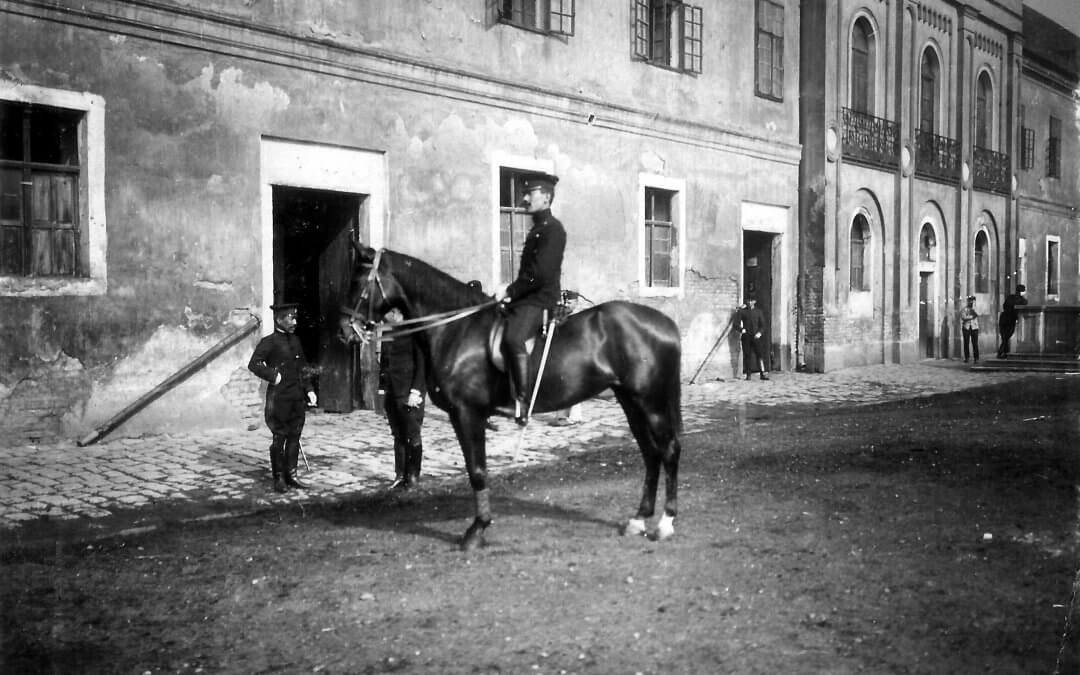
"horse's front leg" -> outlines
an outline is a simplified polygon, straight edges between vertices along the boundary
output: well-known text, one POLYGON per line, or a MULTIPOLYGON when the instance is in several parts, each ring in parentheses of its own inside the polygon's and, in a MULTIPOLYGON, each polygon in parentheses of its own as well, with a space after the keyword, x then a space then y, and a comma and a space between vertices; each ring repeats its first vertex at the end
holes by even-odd
POLYGON ((484 545, 484 532, 492 521, 487 482, 486 455, 485 420, 479 412, 469 408, 454 408, 449 415, 462 449, 471 488, 474 490, 475 506, 475 519, 465 533, 461 543, 462 550, 470 551, 484 545))

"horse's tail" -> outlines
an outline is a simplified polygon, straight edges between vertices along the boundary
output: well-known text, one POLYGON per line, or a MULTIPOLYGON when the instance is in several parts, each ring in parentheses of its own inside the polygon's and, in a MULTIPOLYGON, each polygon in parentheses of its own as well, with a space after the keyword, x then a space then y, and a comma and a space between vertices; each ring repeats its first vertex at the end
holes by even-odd
POLYGON ((665 370, 669 373, 666 388, 668 411, 669 418, 671 422, 673 432, 676 436, 681 435, 683 427, 681 399, 681 361, 682 357, 681 338, 677 325, 672 322, 673 338, 673 344, 671 362, 665 370))

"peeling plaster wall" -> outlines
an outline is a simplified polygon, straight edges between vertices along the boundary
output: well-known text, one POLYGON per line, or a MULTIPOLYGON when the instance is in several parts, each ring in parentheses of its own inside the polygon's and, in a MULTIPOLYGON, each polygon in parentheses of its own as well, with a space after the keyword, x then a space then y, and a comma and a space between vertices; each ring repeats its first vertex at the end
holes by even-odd
MULTIPOLYGON (((83 25, 60 9, 42 9, 40 18, 0 14, 0 79, 99 95, 106 101, 106 205, 108 220, 108 290, 97 297, 0 298, 0 429, 15 441, 54 435, 78 436, 100 424, 232 330, 236 312, 256 311, 270 300, 261 296, 260 143, 265 136, 385 152, 388 171, 386 245, 428 260, 457 277, 492 281, 493 157, 517 156, 550 162, 562 179, 553 209, 570 232, 563 282, 596 302, 623 297, 652 304, 674 317, 685 333, 684 372, 688 378, 726 326, 739 294, 742 250, 739 209, 743 200, 797 207, 796 79, 783 106, 733 90, 753 91, 745 69, 724 67, 710 55, 705 75, 695 78, 633 62, 627 56, 628 2, 578 3, 578 35, 562 41, 486 21, 480 2, 174 2, 175 13, 150 5, 135 23, 83 25), (637 187, 640 172, 686 179, 687 284, 681 297, 640 299, 637 275, 637 187), (230 16, 242 23, 220 22, 206 11, 230 16), (248 30, 243 20, 275 30, 248 30), (586 121, 595 100, 596 124, 586 121)), ((115 436, 249 424, 259 391, 243 373, 254 337, 219 357, 210 367, 118 429, 115 436)), ((737 368, 737 343, 728 342, 701 377, 730 376, 737 368)), ((754 22, 728 6, 709 9, 713 29, 726 21, 754 22)), ((719 54, 747 48, 745 36, 714 33, 719 54)), ((85 2, 93 12, 134 12, 133 5, 85 2)), ((794 256, 795 240, 788 238, 784 255, 794 256)), ((797 35, 794 9, 788 28, 797 35)))

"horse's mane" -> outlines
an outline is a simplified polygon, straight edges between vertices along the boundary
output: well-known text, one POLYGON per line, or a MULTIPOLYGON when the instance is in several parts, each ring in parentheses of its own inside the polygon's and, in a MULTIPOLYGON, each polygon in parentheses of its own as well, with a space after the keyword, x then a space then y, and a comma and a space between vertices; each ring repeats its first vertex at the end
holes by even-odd
POLYGON ((417 258, 396 251, 384 250, 382 259, 392 274, 401 282, 408 285, 412 293, 430 298, 439 298, 440 302, 457 307, 463 307, 477 305, 491 300, 491 297, 479 289, 474 288, 437 268, 417 258))

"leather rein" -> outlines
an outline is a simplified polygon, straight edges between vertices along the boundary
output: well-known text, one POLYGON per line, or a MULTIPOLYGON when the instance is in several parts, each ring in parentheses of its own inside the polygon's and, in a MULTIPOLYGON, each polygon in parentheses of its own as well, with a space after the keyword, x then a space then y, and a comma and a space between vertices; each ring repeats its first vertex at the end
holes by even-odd
POLYGON ((350 317, 349 325, 360 340, 365 344, 370 340, 373 333, 377 333, 379 342, 389 342, 395 338, 421 332, 466 318, 496 304, 494 299, 484 303, 459 310, 452 310, 404 320, 389 326, 376 324, 372 319, 374 312, 374 288, 377 288, 385 300, 387 296, 378 271, 384 249, 379 249, 376 254, 365 286, 354 308, 341 307, 341 311, 350 317), (367 301, 367 315, 361 315, 360 308, 367 301), (358 322, 362 317, 363 323, 358 326, 358 322))

